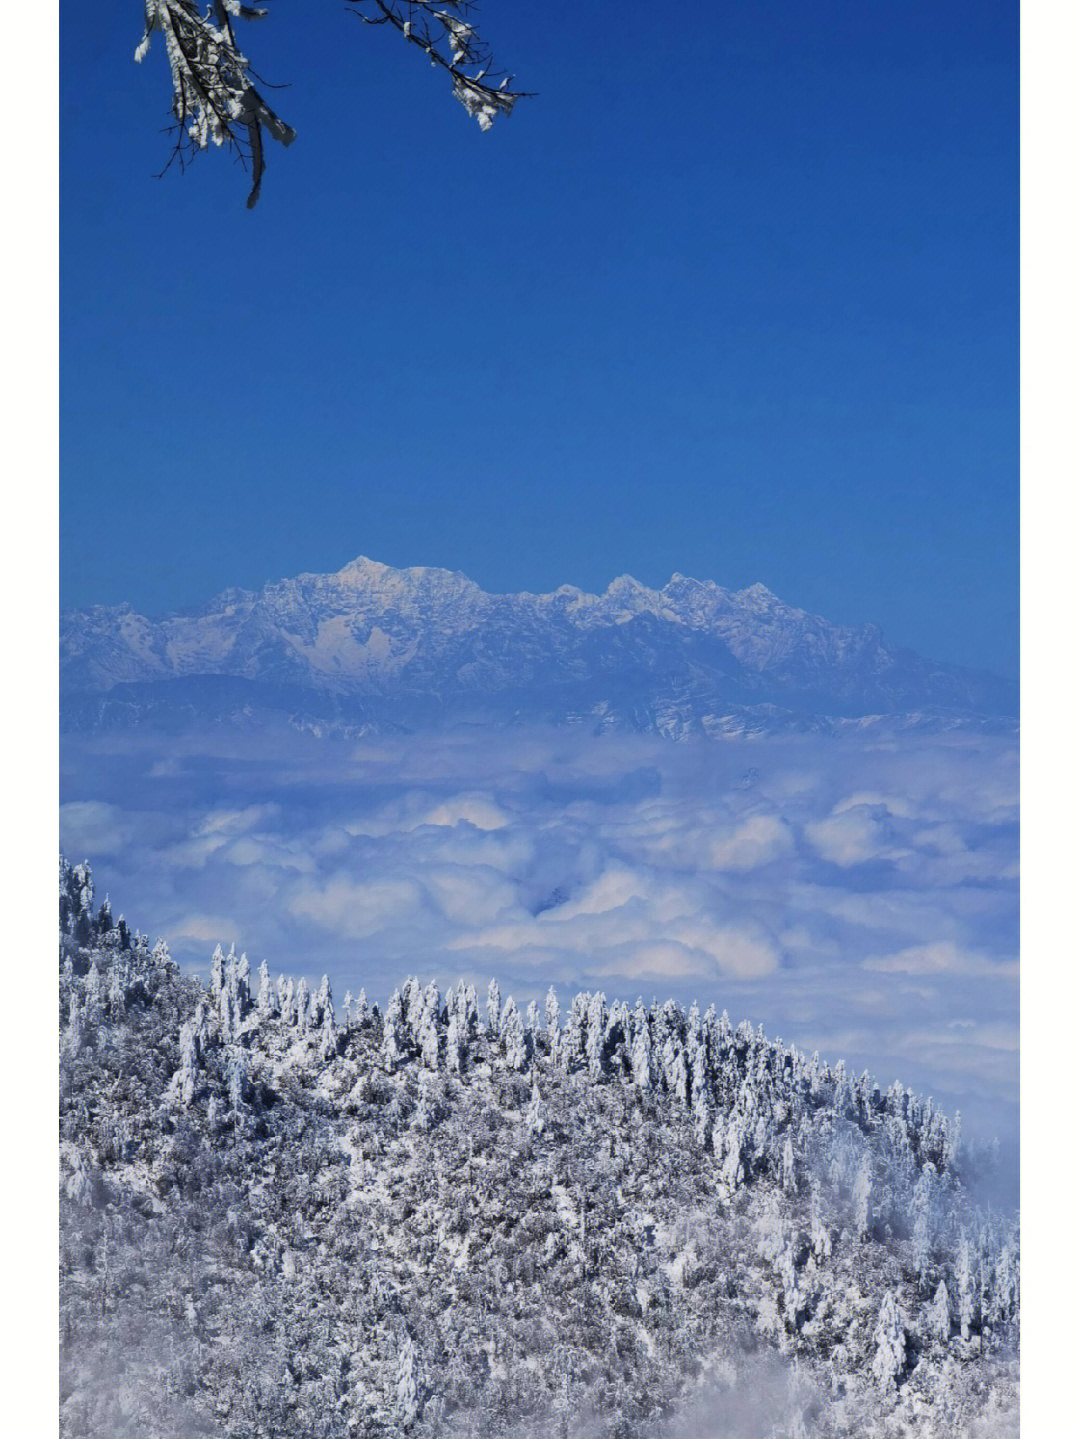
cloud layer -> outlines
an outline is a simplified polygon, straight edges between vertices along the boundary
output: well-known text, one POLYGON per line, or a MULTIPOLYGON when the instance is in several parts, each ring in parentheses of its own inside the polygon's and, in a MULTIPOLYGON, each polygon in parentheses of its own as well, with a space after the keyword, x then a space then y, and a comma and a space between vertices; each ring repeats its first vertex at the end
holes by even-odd
POLYGON ((740 739, 688 745, 560 732, 391 739, 361 745, 289 733, 191 739, 65 739, 61 833, 69 857, 89 858, 132 924, 162 930, 179 960, 204 969, 213 942, 232 942, 280 970, 330 976, 339 994, 349 987, 380 998, 408 972, 445 984, 462 974, 482 982, 492 973, 523 1002, 549 985, 602 987, 609 995, 710 1000, 799 1044, 959 1101, 978 1127, 1013 1133, 1017 1085, 1017 754, 1014 740, 965 736, 887 742, 855 738, 740 739))

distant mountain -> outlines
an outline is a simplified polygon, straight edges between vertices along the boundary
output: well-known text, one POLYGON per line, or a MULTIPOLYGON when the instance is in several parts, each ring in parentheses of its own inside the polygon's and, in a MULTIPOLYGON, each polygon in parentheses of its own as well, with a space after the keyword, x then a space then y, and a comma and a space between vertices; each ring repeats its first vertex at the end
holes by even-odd
POLYGON ((1017 714, 1017 686, 1002 678, 933 662, 889 643, 874 625, 846 628, 786 605, 761 584, 736 592, 677 574, 659 591, 623 575, 597 596, 566 585, 550 594, 490 595, 461 574, 434 568, 395 569, 360 557, 334 575, 306 575, 269 584, 260 591, 227 590, 204 608, 151 620, 122 605, 66 613, 61 626, 61 678, 65 726, 75 729, 129 723, 172 725, 277 710, 297 719, 378 729, 415 729, 453 721, 573 723, 682 736, 826 724, 880 716, 933 725, 1009 720, 1017 714))

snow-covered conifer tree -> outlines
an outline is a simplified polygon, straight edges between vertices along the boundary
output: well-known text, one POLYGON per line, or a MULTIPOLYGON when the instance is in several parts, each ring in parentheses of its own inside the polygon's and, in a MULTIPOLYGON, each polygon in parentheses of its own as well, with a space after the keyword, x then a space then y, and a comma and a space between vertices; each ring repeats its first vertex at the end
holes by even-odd
POLYGON ((180 1101, 184 1107, 189 1106, 194 1098, 200 1056, 199 1025, 198 1019, 193 1017, 182 1025, 180 1035, 180 1067, 178 1073, 178 1087, 180 1101))
POLYGON ((781 1286, 781 1308, 785 1324, 792 1330, 796 1328, 799 1311, 803 1303, 803 1297, 800 1290, 791 1238, 788 1236, 785 1241, 776 1262, 777 1273, 781 1286))
POLYGON ((531 1037, 531 1044, 534 1051, 541 1026, 537 1001, 534 999, 529 1001, 526 1012, 525 1025, 527 1031, 531 1037))
POLYGON ((925 1292, 930 1281, 932 1257, 929 1200, 925 1183, 921 1178, 915 1189, 914 1208, 914 1217, 912 1229, 912 1267, 921 1289, 925 1292))
POLYGON ((104 1000, 104 988, 96 957, 91 961, 84 980, 84 1012, 87 1018, 93 1023, 99 1019, 104 1000))
POLYGON ((397 1418, 403 1429, 407 1429, 415 1423, 419 1414, 419 1400, 416 1381, 416 1365, 414 1345, 411 1336, 405 1331, 398 1353, 396 1386, 397 1408, 397 1418))
POLYGON ((117 958, 110 967, 109 979, 107 987, 107 997, 110 1016, 114 1021, 122 1016, 125 1006, 124 986, 122 978, 119 958, 117 958))
POLYGON ((977 1300, 973 1260, 970 1240, 966 1229, 961 1236, 955 1276, 957 1289, 957 1308, 961 1337, 966 1341, 970 1338, 977 1316, 977 1300))
POLYGON ((585 1050, 590 1074, 593 1079, 600 1079, 603 1067, 603 1049, 606 1011, 605 1010, 605 996, 598 991, 589 998, 586 1026, 585 1050))
POLYGON ((434 1125, 436 1116, 436 1106, 429 1082, 425 1079, 420 1082, 418 1101, 412 1120, 413 1127, 425 1132, 431 1130, 434 1125))
POLYGON ((933 1339, 942 1344, 947 1344, 951 1334, 951 1316, 949 1296, 946 1283, 943 1278, 939 1283, 933 1300, 927 1312, 927 1331, 933 1339))
POLYGON ((322 977, 319 989, 313 1002, 312 1023, 319 1026, 325 1025, 327 1014, 332 1024, 334 1019, 334 1011, 332 991, 328 977, 325 973, 322 977))
POLYGON ((400 991, 396 988, 388 1004, 383 1024, 382 1056, 383 1062, 388 1072, 392 1072, 402 1055, 403 1002, 400 991))
POLYGON ((216 1001, 224 984, 225 972, 225 956, 219 943, 213 951, 211 964, 210 979, 210 992, 216 1001))
POLYGON ((257 1008, 260 1018, 267 1019, 274 1013, 276 996, 271 982, 267 962, 263 958, 259 968, 259 982, 257 1002, 257 1008))
POLYGON ((244 1051, 237 1046, 233 1046, 230 1051, 227 1068, 227 1079, 230 1110, 235 1113, 241 1109, 244 1101, 247 1085, 247 1069, 244 1051))
POLYGON ((448 1069, 452 1072, 459 1073, 465 1069, 465 1046, 459 1009, 456 1004, 451 1006, 447 1028, 446 1053, 448 1069))
POLYGON ((791 1136, 786 1135, 782 1153, 781 1176, 781 1182, 784 1193, 788 1195, 794 1195, 797 1191, 797 1185, 795 1159, 791 1136))
POLYGON ((499 987, 497 981, 493 978, 489 983, 487 994, 486 1016, 488 1033, 494 1038, 498 1039, 501 1013, 501 1004, 499 987))
POLYGON ((530 1135, 536 1136, 542 1133, 546 1126, 546 1110, 538 1086, 534 1070, 530 1103, 526 1115, 526 1126, 530 1135))
POLYGON ((871 1194, 872 1190, 870 1161, 868 1156, 864 1155, 860 1162, 852 1190, 853 1219, 856 1234, 861 1238, 865 1238, 869 1235, 871 1224, 871 1194))
POLYGON ((872 1372, 880 1388, 887 1390, 892 1388, 903 1373, 906 1360, 906 1332, 895 1293, 888 1289, 884 1296, 873 1338, 875 1352, 871 1364, 872 1372))
POLYGON ((815 1176, 811 1191, 810 1218, 810 1242, 813 1255, 818 1262, 822 1262, 831 1255, 831 1237, 824 1218, 820 1183, 815 1176))
POLYGON ((418 1043, 420 1021, 423 1010, 423 992, 417 978, 409 976, 401 988, 401 995, 403 1011, 403 1024, 412 1043, 418 1043))
POLYGON ((65 1190, 68 1198, 81 1207, 91 1208, 93 1204, 93 1186, 88 1163, 81 1148, 75 1151, 71 1161, 71 1172, 66 1181, 65 1190))
POLYGON ((553 986, 550 986, 545 1001, 545 1012, 546 1030, 551 1058, 553 1063, 555 1059, 560 1027, 560 1011, 559 1002, 553 986))
POLYGON ((338 1053, 338 1040, 333 1007, 332 1003, 326 1006, 320 1033, 319 1049, 321 1058, 328 1063, 338 1053))
POLYGON ((691 1081, 691 1110, 695 1139, 698 1144, 704 1146, 707 1142, 712 1130, 712 1110, 706 1078, 706 1057, 704 1045, 699 1043, 695 1051, 691 1081))
POLYGON ((241 955, 236 967, 236 990, 239 1012, 241 1019, 246 1015, 250 1006, 250 963, 245 951, 241 955))
POLYGON ((308 1006, 309 992, 306 977, 301 977, 297 985, 295 995, 295 1022, 298 1029, 302 1032, 307 1030, 310 1018, 308 1006))
POLYGON ((714 1149, 718 1156, 722 1156, 720 1175, 721 1181, 732 1194, 745 1181, 746 1173, 744 1154, 747 1133, 745 1117, 736 1109, 724 1127, 722 1118, 714 1128, 714 1149), (723 1130, 722 1136, 718 1136, 719 1130, 723 1130))
POLYGON ((1010 1237, 1001 1249, 995 1265, 993 1287, 994 1316, 999 1323, 1006 1324, 1012 1321, 1019 1309, 1019 1256, 1015 1237, 1010 1237))
POLYGON ((631 1063, 634 1083, 639 1087, 646 1090, 652 1089, 654 1083, 651 1033, 639 1000, 640 1017, 635 1016, 635 1031, 631 1055, 631 1063))
POLYGON ((435 1071, 439 1069, 439 1033, 436 1018, 436 1009, 425 1006, 420 1019, 418 1039, 422 1063, 429 1069, 435 1071))
POLYGON ((944 1128, 943 1158, 946 1165, 951 1168, 955 1168, 958 1162, 961 1150, 962 1125, 961 1114, 957 1110, 951 1123, 946 1121, 944 1128))
POLYGON ((526 1067, 527 1057, 525 1034, 520 1015, 511 996, 507 1001, 502 1014, 500 1026, 507 1066, 512 1070, 521 1071, 526 1067))
POLYGON ((77 994, 72 992, 69 999, 68 1022, 63 1041, 63 1052, 70 1055, 76 1055, 82 1046, 83 1036, 82 1008, 77 994))
POLYGON ((669 1032, 664 1040, 661 1057, 661 1064, 666 1090, 685 1104, 689 1104, 689 1094, 688 1075, 685 1054, 676 1034, 669 1032))

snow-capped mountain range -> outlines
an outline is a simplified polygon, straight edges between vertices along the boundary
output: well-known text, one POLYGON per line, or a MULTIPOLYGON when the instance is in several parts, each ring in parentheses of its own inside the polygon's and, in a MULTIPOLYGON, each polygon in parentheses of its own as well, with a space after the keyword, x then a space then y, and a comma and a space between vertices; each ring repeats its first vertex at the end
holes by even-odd
POLYGON ((376 728, 420 728, 449 721, 588 723, 596 727, 656 731, 672 737, 890 716, 934 724, 1016 716, 1018 687, 1008 680, 933 662, 887 642, 875 625, 846 628, 786 605, 761 584, 736 592, 677 574, 659 591, 623 575, 598 596, 566 585, 549 594, 489 594, 462 574, 428 567, 397 569, 360 557, 333 575, 305 575, 268 584, 259 593, 230 588, 201 609, 150 619, 124 605, 64 614, 61 629, 61 681, 66 725, 76 727, 194 717, 216 721, 234 713, 267 710, 376 728))

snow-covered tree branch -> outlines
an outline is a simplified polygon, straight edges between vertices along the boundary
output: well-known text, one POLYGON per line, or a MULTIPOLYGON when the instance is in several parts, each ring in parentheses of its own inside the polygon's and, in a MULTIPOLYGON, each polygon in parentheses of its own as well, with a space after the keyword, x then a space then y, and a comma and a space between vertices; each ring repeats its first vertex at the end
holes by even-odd
MULTIPOLYGON (((161 31, 172 77, 176 140, 172 158, 183 162, 210 144, 234 148, 251 167, 252 183, 247 203, 250 209, 258 199, 265 166, 263 132, 287 147, 295 139, 297 131, 280 119, 252 83, 250 63, 238 47, 233 25, 235 19, 254 20, 266 17, 267 9, 242 4, 240 0, 210 0, 204 14, 197 0, 144 0, 145 30, 134 57, 139 63, 147 56, 154 33, 161 31)), ((477 35, 469 19, 473 7, 469 0, 345 0, 354 15, 367 24, 391 27, 450 76, 453 94, 486 131, 498 114, 509 114, 522 93, 511 90, 512 77, 495 69, 490 49, 477 35)))

